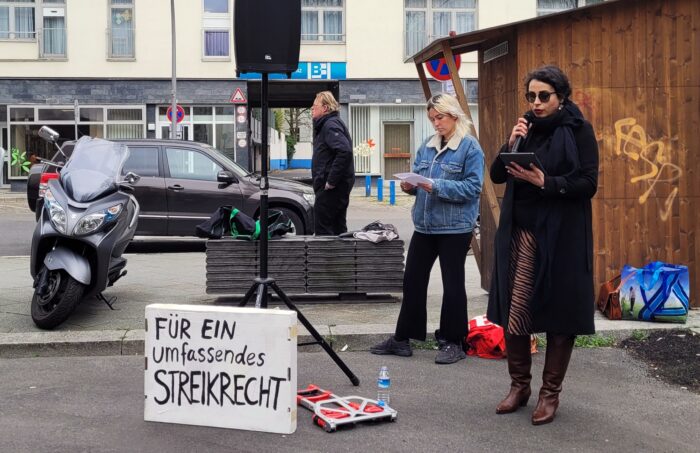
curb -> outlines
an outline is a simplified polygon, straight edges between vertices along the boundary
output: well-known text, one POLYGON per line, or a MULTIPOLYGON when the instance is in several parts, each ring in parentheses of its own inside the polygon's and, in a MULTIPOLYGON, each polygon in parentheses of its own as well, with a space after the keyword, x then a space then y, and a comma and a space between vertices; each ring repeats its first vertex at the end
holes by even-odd
MULTIPOLYGON (((138 356, 144 354, 145 330, 112 330, 110 331, 77 331, 55 332, 0 333, 0 359, 79 356, 138 356)), ((394 325, 371 325, 364 328, 365 332, 357 332, 359 326, 314 326, 336 352, 349 352, 366 351, 373 345, 383 340, 394 332, 394 325)), ((616 343, 630 337, 641 329, 648 333, 668 330, 672 328, 686 330, 700 333, 700 328, 676 324, 667 326, 649 328, 645 326, 635 329, 611 330, 599 330, 596 335, 613 337, 616 343)), ((320 345, 304 345, 299 347, 298 352, 322 352, 320 345)), ((298 335, 299 344, 315 341, 309 333, 298 335)), ((431 338, 437 325, 430 325, 426 337, 431 338)))
MULTIPOLYGON (((144 355, 145 341, 145 331, 141 330, 131 331, 94 331, 0 334, 0 359, 35 358, 41 357, 106 356, 135 356, 144 355)), ((335 351, 362 351, 384 339, 392 333, 387 332, 379 334, 322 335, 335 351)), ((323 351, 319 345, 304 345, 299 347, 299 352, 312 352, 323 351)), ((308 343, 315 340, 310 334, 298 335, 298 343, 308 343)))

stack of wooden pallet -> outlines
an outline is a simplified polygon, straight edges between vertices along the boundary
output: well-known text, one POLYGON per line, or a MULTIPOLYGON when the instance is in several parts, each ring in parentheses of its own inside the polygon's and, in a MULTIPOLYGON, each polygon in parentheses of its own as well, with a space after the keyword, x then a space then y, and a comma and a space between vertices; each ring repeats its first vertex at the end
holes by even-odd
MULTIPOLYGON (((371 242, 352 238, 298 236, 268 241, 268 275, 274 278, 280 287, 288 294, 391 293, 401 292, 404 266, 404 242, 397 240, 375 244, 371 242)), ((226 238, 207 241, 206 258, 206 280, 207 293, 232 295, 243 294, 250 288, 255 277, 259 276, 259 242, 226 238)))
MULTIPOLYGON (((211 240, 207 241, 206 254, 206 280, 207 294, 244 294, 252 286, 254 279, 260 275, 259 250, 259 241, 251 241, 237 240, 232 239, 211 240)), ((302 236, 286 240, 279 240, 269 241, 268 254, 268 275, 275 278, 276 282, 290 294, 302 294, 306 292, 306 282, 305 243, 302 236)))

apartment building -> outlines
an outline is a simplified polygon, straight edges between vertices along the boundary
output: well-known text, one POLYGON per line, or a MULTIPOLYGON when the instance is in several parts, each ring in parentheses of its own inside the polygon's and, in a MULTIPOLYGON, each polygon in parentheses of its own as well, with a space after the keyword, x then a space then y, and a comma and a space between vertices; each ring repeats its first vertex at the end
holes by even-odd
MULTIPOLYGON (((51 154, 51 149, 36 136, 41 125, 49 125, 68 139, 86 135, 108 138, 169 137, 170 123, 166 115, 171 99, 171 19, 170 0, 0 0, 0 145, 7 150, 2 170, 14 189, 23 190, 26 171, 34 156, 43 157, 51 154)), ((343 114, 358 150, 357 169, 359 174, 388 175, 408 165, 413 152, 431 130, 424 111, 424 100, 414 65, 406 60, 428 43, 451 32, 462 33, 600 1, 573 0, 302 0, 302 42, 299 67, 292 79, 319 90, 332 86, 339 95, 343 114)), ((249 104, 234 102, 248 99, 255 75, 236 76, 232 0, 175 0, 177 98, 185 113, 177 134, 184 140, 200 141, 216 147, 247 169, 252 167, 249 104)), ((476 55, 463 55, 460 74, 468 95, 472 115, 478 125, 476 70, 476 55)), ((296 159, 305 166, 310 158, 310 148, 301 146, 296 159)), ((434 90, 442 89, 437 81, 434 90)))

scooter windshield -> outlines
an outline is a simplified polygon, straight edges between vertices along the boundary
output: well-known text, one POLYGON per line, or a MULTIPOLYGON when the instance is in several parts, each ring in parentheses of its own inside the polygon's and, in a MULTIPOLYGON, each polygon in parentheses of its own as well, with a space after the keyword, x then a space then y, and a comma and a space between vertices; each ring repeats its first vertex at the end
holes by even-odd
POLYGON ((60 173, 60 179, 67 195, 77 202, 88 202, 107 194, 114 192, 118 189, 118 181, 125 163, 129 155, 128 146, 97 138, 92 138, 86 136, 77 141, 72 154, 60 173))

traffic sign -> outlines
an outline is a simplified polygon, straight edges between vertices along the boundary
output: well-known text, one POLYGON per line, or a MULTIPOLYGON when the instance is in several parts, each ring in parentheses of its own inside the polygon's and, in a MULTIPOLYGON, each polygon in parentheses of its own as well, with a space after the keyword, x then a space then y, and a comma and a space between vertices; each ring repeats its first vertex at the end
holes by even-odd
POLYGON ((231 96, 230 101, 231 103, 242 104, 248 103, 247 102, 247 100, 245 96, 240 88, 237 88, 233 95, 231 96))
MULTIPOLYGON (((184 108, 180 105, 178 103, 177 107, 176 122, 179 123, 183 121, 185 114, 184 108)), ((169 106, 166 112, 166 116, 169 121, 172 121, 172 108, 173 107, 169 106)))
MULTIPOLYGON (((439 58, 441 59, 432 60, 425 63, 427 71, 429 72, 431 76, 437 80, 444 81, 451 79, 448 66, 444 58, 439 58)), ((461 65, 461 56, 458 54, 454 55, 454 60, 457 70, 459 70, 461 65)))

